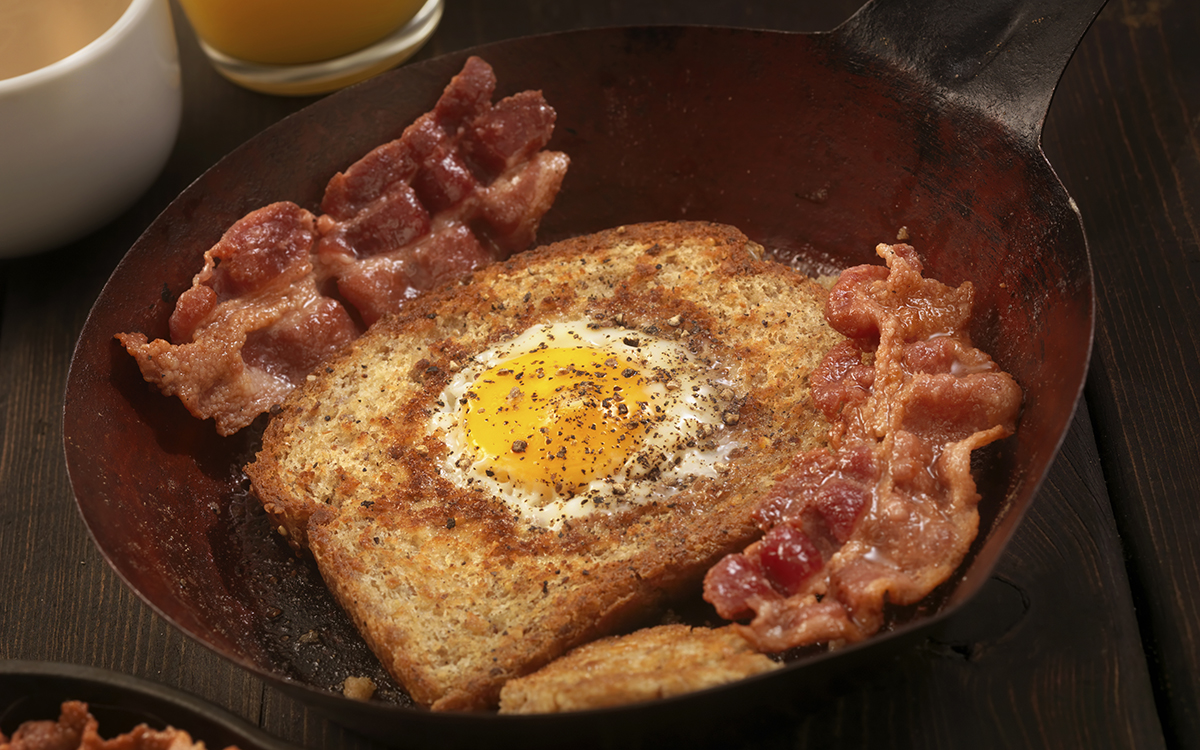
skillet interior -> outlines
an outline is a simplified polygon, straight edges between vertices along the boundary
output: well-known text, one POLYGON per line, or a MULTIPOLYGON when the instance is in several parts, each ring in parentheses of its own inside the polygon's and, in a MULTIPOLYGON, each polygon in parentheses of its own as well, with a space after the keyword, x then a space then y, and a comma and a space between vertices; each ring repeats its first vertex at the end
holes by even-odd
POLYGON ((760 709, 763 698, 817 691, 846 670, 917 637, 981 587, 1057 450, 1083 383, 1091 337, 1091 278, 1082 230, 1067 196, 1035 144, 972 110, 951 104, 914 78, 845 47, 838 37, 698 28, 651 28, 575 32, 495 44, 405 68, 323 100, 248 142, 199 179, 154 222, 114 272, 83 330, 68 382, 63 426, 69 471, 82 514, 102 552, 126 582, 161 615, 196 639, 347 725, 394 742, 477 745, 485 735, 490 742, 554 743, 559 730, 603 744, 614 736, 696 724, 694 717, 760 709), (980 537, 963 572, 931 607, 905 613, 895 629, 853 649, 798 660, 780 672, 724 689, 645 706, 556 717, 441 716, 410 708, 403 695, 385 688, 386 703, 357 704, 327 690, 348 673, 384 676, 309 565, 292 557, 248 501, 240 468, 256 446, 253 432, 225 440, 149 388, 112 335, 123 330, 163 337, 174 298, 188 286, 203 253, 233 221, 255 208, 283 198, 314 209, 327 179, 427 110, 468 53, 480 54, 496 68, 502 95, 539 87, 560 115, 552 147, 572 155, 571 171, 538 239, 547 241, 643 220, 686 218, 729 222, 783 257, 815 271, 877 261, 872 248, 905 227, 932 276, 948 283, 973 280, 978 298, 973 338, 1019 380, 1027 395, 1018 435, 983 453, 977 471, 984 500, 980 537))

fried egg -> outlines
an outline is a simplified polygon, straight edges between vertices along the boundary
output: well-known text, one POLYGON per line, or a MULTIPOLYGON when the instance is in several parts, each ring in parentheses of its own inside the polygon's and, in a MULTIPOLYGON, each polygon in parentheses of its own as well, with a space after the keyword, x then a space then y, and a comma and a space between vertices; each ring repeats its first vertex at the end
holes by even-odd
POLYGON ((449 449, 440 471, 458 486, 489 491, 525 521, 553 528, 568 519, 665 498, 700 476, 714 477, 737 445, 726 428, 737 422, 737 398, 727 369, 702 360, 679 341, 628 328, 604 326, 589 319, 534 325, 515 337, 482 351, 453 377, 442 392, 430 422, 432 431, 449 449))

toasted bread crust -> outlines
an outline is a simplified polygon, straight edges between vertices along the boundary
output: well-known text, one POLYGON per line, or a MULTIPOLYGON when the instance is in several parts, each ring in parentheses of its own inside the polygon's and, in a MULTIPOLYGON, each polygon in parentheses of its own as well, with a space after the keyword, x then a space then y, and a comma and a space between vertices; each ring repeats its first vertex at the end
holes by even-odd
POLYGON ((623 636, 612 636, 584 644, 532 674, 509 681, 501 691, 500 713, 549 713, 593 709, 659 699, 712 687, 777 669, 781 664, 758 652, 731 625, 713 629, 675 623, 642 629, 623 636))
POLYGON ((424 295, 376 326, 289 398, 267 429, 262 451, 247 471, 264 506, 297 547, 310 547, 328 584, 388 669, 420 703, 439 709, 477 709, 495 706, 504 681, 532 671, 579 644, 632 625, 666 599, 695 584, 711 564, 759 536, 751 515, 759 499, 797 452, 824 443, 828 426, 808 397, 807 375, 839 337, 823 321, 824 288, 782 265, 760 260, 762 249, 728 226, 688 222, 630 226, 546 246, 477 272, 470 281, 424 295), (737 417, 728 430, 741 446, 719 477, 697 479, 666 502, 575 520, 558 530, 529 527, 496 498, 452 484, 437 468, 448 450, 429 430, 429 413, 455 370, 473 355, 536 324, 579 319, 622 324, 683 342, 701 359, 729 369, 736 381, 737 417))

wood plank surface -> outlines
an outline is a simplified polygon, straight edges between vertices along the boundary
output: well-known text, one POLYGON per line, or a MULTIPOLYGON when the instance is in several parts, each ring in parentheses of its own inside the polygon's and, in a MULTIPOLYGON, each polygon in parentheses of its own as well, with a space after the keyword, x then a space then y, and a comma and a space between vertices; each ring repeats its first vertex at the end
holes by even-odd
MULTIPOLYGON (((1189 42, 1200 29, 1200 9, 1193 3, 1113 1, 1094 26, 1066 74, 1046 124, 1045 150, 1079 205, 1093 252, 1099 299, 1099 325, 1087 397, 1045 485, 987 588, 935 637, 816 701, 713 735, 712 747, 772 748, 1200 747, 1198 596, 1200 592, 1200 515, 1194 511, 1200 450, 1193 426, 1200 424, 1196 382, 1199 256, 1195 205, 1200 199, 1200 55, 1189 42)), ((261 96, 226 83, 209 68, 175 6, 183 62, 185 110, 180 140, 163 175, 141 201, 119 220, 70 247, 0 267, 0 659, 38 659, 99 666, 184 689, 257 724, 279 738, 313 749, 376 747, 178 633, 127 590, 94 548, 75 508, 61 451, 61 399, 74 340, 107 275, 146 225, 195 177, 239 143, 313 100, 261 96)), ((806 31, 832 28, 859 4, 841 0, 800 8, 788 1, 752 3, 731 0, 572 2, 549 0, 448 0, 444 22, 419 59, 499 39, 564 29, 644 23, 702 23, 806 31)))
POLYGON ((1168 739, 1174 747, 1200 747, 1200 514, 1195 511, 1200 495, 1200 394, 1196 373, 1200 365, 1200 133, 1200 61, 1193 42, 1200 31, 1200 16, 1194 3, 1112 1, 1097 20, 1064 76, 1044 133, 1045 150, 1080 207, 1092 253, 1098 300, 1098 321, 1094 356, 1086 395, 1096 426, 1096 437, 1135 592, 1135 601, 1153 670, 1168 739))

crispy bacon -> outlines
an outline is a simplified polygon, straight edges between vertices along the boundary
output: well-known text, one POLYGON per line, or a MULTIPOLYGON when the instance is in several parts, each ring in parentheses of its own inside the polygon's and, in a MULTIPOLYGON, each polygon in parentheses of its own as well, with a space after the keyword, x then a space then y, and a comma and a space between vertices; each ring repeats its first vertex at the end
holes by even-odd
POLYGON ((401 137, 371 151, 327 183, 319 217, 292 203, 278 203, 253 212, 237 222, 205 256, 205 266, 178 300, 170 321, 170 342, 133 333, 116 336, 137 360, 144 377, 167 395, 177 395, 194 416, 213 419, 220 435, 232 434, 278 403, 320 362, 360 334, 361 330, 423 291, 458 278, 533 244, 539 222, 554 201, 570 161, 563 154, 543 151, 554 129, 555 113, 537 91, 526 91, 492 104, 496 81, 491 67, 473 56, 446 88, 433 109, 407 127, 401 137))
MULTIPOLYGON (((99 733, 99 722, 90 714, 88 704, 80 701, 63 701, 60 706, 58 720, 28 720, 21 723, 8 739, 0 731, 0 750, 204 750, 204 743, 194 741, 188 732, 169 726, 163 729, 154 729, 143 722, 124 733, 105 739, 99 733)), ((234 745, 225 750, 237 750, 234 745)))
POLYGON ((828 300, 826 316, 831 325, 851 339, 831 350, 811 380, 814 399, 830 420, 832 449, 799 454, 765 499, 755 517, 765 536, 742 553, 727 556, 707 573, 704 595, 724 618, 750 619, 741 632, 761 650, 775 652, 819 642, 863 640, 883 626, 885 603, 910 604, 919 601, 955 571, 977 533, 979 496, 970 471, 970 452, 1013 432, 1021 402, 1020 388, 986 354, 971 346, 967 331, 974 294, 969 282, 955 289, 921 277, 921 266, 911 246, 878 246, 890 269, 865 265, 844 271, 828 300))
POLYGON ((86 704, 78 701, 67 701, 62 704, 58 720, 28 720, 18 726, 11 738, 7 738, 0 731, 0 748, 16 750, 79 750, 88 739, 94 743, 98 738, 98 722, 90 715, 86 704))
POLYGON ((407 301, 424 290, 453 279, 462 277, 493 260, 494 256, 485 249, 474 234, 462 223, 448 223, 435 229, 418 242, 394 252, 367 258, 348 265, 339 273, 337 282, 340 295, 358 310, 364 322, 369 326, 389 312, 396 310, 407 301))
POLYGON ((168 396, 177 396, 194 415, 213 418, 219 434, 229 434, 246 425, 289 393, 321 360, 359 335, 357 324, 339 302, 319 292, 310 254, 315 237, 312 214, 292 204, 279 202, 249 214, 230 228, 216 245, 205 253, 205 264, 189 290, 180 296, 170 323, 173 337, 185 343, 172 344, 160 338, 150 342, 142 333, 118 334, 117 338, 136 359, 144 377, 168 396))

